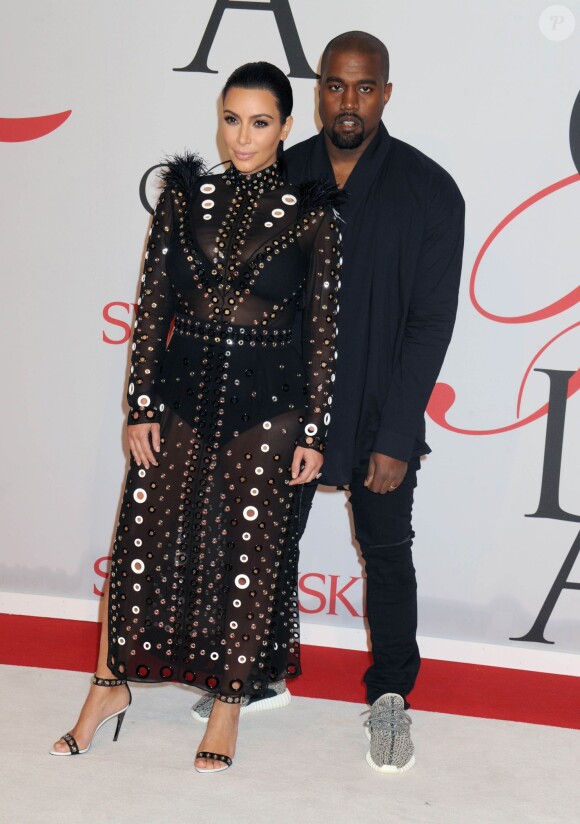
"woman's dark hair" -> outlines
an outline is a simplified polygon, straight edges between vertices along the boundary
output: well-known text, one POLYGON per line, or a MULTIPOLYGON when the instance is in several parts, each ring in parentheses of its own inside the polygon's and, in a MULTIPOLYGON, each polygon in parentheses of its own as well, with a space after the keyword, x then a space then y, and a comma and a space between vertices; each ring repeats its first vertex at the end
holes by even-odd
MULTIPOLYGON (((286 75, 277 67, 269 62, 261 61, 247 63, 234 70, 227 80, 222 91, 222 103, 231 88, 258 89, 269 91, 274 96, 282 124, 284 124, 291 114, 293 106, 293 95, 291 85, 286 75)), ((278 149, 278 158, 281 158, 283 151, 283 145, 281 140, 278 149)))

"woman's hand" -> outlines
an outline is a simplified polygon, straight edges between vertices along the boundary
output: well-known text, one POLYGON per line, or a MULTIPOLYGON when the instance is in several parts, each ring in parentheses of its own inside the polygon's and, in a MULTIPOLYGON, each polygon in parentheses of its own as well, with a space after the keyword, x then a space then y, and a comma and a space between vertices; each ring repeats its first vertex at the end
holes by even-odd
POLYGON ((307 483, 313 481, 320 472, 323 462, 323 457, 321 453, 314 449, 300 447, 296 447, 294 454, 291 468, 292 478, 288 485, 295 485, 307 483))
POLYGON ((143 465, 145 469, 149 469, 150 465, 158 466, 158 462, 153 452, 160 452, 160 425, 157 423, 142 423, 128 426, 128 439, 131 452, 136 464, 139 466, 143 465))

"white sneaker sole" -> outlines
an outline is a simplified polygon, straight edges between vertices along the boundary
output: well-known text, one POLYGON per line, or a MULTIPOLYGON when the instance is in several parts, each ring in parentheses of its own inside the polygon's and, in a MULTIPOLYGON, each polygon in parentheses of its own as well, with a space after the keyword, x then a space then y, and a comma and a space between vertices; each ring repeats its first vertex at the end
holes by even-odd
MULTIPOLYGON (((413 754, 407 763, 401 767, 398 767, 394 765, 385 765, 379 766, 372 760, 370 748, 366 756, 366 760, 370 767, 375 771, 387 774, 393 774, 404 773, 413 767, 415 763, 415 757, 413 754)), ((365 727, 365 734, 370 742, 371 736, 369 730, 365 727)))
MULTIPOLYGON (((240 716, 243 716, 247 714, 283 708, 291 702, 291 694, 287 688, 283 693, 277 694, 269 698, 265 698, 261 700, 252 702, 246 705, 241 707, 240 716)), ((194 706, 191 710, 191 715, 194 720, 204 724, 208 724, 208 717, 204 717, 198 714, 194 706)))
POLYGON ((389 765, 378 766, 373 760, 371 756, 370 749, 366 756, 366 761, 372 769, 378 772, 392 774, 404 773, 413 767, 415 763, 415 759, 414 754, 411 758, 404 766, 400 767, 389 765))

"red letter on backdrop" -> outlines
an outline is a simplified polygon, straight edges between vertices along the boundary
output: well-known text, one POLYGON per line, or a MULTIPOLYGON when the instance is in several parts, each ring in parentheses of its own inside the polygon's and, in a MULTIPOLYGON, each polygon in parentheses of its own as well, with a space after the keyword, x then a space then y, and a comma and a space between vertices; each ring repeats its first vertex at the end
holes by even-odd
POLYGON ((299 607, 300 611, 310 614, 317 613, 323 611, 326 605, 326 598, 322 593, 305 586, 305 581, 310 578, 317 578, 321 580, 324 585, 325 581, 325 575, 318 573, 308 573, 300 577, 299 582, 299 589, 307 595, 315 597, 319 600, 319 606, 314 609, 308 609, 299 602, 299 607))
POLYGON ((132 331, 130 322, 112 316, 111 311, 113 307, 120 307, 128 314, 135 309, 135 304, 126 303, 126 302, 115 301, 107 304, 103 310, 103 317, 106 322, 114 326, 120 327, 123 331, 122 337, 117 339, 111 338, 103 330, 102 338, 105 343, 117 345, 126 343, 129 339, 132 331))
MULTIPOLYGON (((95 574, 107 580, 109 576, 107 569, 111 556, 105 556, 98 558, 95 562, 94 569, 95 574)), ((100 597, 104 597, 104 591, 99 590, 95 584, 93 586, 93 594, 100 597)))
POLYGON ((361 580, 361 577, 352 576, 349 582, 339 590, 338 585, 339 575, 329 575, 331 583, 329 599, 330 603, 330 607, 327 614, 332 615, 337 615, 336 607, 337 605, 337 600, 341 601, 353 617, 364 617, 357 612, 344 594, 356 582, 361 580))

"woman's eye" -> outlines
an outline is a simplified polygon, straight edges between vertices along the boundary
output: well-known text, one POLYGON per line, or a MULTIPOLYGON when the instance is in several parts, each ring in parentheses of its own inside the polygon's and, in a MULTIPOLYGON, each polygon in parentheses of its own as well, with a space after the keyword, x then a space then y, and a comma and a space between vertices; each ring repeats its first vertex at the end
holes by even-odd
POLYGON ((254 124, 256 126, 260 128, 261 128, 265 127, 269 125, 268 122, 267 122, 263 120, 256 120, 254 124))
POLYGON ((231 124, 233 124, 237 122, 237 120, 234 116, 230 115, 226 115, 224 119, 226 123, 231 124))

